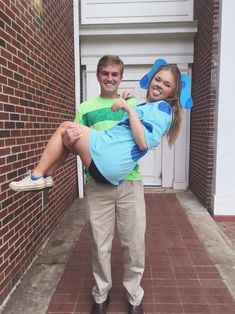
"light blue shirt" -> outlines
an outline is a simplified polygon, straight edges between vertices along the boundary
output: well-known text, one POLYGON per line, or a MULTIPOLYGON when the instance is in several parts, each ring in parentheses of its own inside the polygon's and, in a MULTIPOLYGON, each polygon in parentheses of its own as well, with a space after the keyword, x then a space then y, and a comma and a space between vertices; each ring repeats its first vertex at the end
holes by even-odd
MULTIPOLYGON (((104 131, 97 131, 92 128, 89 139, 89 148, 91 156, 96 166, 102 175, 111 183, 118 186, 133 169, 138 161, 147 151, 141 151, 138 147, 133 137, 127 113, 124 118, 116 126, 104 131)), ((172 110, 170 105, 164 101, 158 101, 156 102, 149 102, 138 105, 135 109, 140 120, 144 127, 145 138, 148 149, 150 149, 156 146, 160 143, 163 136, 169 131, 172 121, 172 110)))

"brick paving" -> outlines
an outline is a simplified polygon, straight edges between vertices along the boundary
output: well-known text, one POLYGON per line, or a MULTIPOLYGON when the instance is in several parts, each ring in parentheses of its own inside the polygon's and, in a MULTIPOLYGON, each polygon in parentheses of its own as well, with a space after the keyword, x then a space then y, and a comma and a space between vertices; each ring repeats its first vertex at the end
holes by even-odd
MULTIPOLYGON (((160 314, 171 313, 212 313, 235 314, 235 303, 220 274, 208 255, 206 250, 199 240, 178 200, 174 194, 155 194, 146 194, 147 216, 146 247, 146 268, 142 282, 145 293, 143 301, 144 312, 160 314)), ((85 314, 89 313, 93 300, 91 296, 91 289, 94 283, 91 268, 91 241, 87 226, 82 232, 72 253, 62 276, 52 297, 46 314, 85 314)), ((115 235, 112 253, 112 263, 113 285, 110 294, 111 301, 107 313, 123 314, 127 312, 127 305, 125 296, 122 286, 123 265, 122 258, 122 252, 117 234, 115 235)))
POLYGON ((217 223, 220 228, 225 234, 227 237, 231 242, 234 247, 235 247, 235 221, 217 221, 217 223))

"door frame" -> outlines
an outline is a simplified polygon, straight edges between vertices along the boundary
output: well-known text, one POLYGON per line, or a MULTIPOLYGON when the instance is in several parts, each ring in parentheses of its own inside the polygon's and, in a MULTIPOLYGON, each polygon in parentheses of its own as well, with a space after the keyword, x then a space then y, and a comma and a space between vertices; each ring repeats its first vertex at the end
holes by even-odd
MULTIPOLYGON (((180 132, 179 136, 175 144, 171 147, 169 147, 166 137, 163 138, 162 143, 162 187, 165 188, 181 189, 185 190, 188 185, 189 154, 189 142, 190 136, 189 132, 190 128, 190 112, 183 111, 183 125, 180 132)), ((82 77, 84 81, 83 84, 84 88, 83 89, 86 95, 87 99, 93 98, 100 94, 99 84, 98 84, 96 76, 96 67, 97 62, 92 62, 92 64, 87 64, 84 68, 82 77), (87 87, 92 86, 92 89, 87 87)), ((136 79, 137 75, 144 75, 148 71, 152 64, 146 65, 138 65, 140 66, 135 65, 127 66, 124 72, 124 80, 131 80, 136 79)), ((182 72, 183 73, 189 73, 189 69, 188 64, 177 64, 182 72)))

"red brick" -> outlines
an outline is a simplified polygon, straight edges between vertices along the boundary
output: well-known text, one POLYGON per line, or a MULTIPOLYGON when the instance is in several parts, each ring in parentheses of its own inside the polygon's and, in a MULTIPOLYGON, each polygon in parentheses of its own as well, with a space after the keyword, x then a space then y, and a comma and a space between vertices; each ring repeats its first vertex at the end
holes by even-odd
POLYGON ((45 213, 41 213, 42 193, 16 193, 8 188, 9 181, 16 178, 21 179, 27 170, 33 168, 38 161, 47 141, 60 122, 66 119, 74 120, 74 74, 73 57, 66 53, 73 44, 72 4, 69 2, 65 3, 61 0, 56 1, 52 8, 48 1, 44 3, 44 34, 34 24, 34 17, 30 14, 30 10, 35 10, 36 17, 40 19, 36 7, 29 5, 28 1, 5 0, 6 25, 4 30, 0 30, 1 37, 6 43, 6 49, 2 49, 1 64, 3 65, 1 75, 3 86, 0 92, 0 112, 0 128, 4 128, 4 121, 13 122, 6 125, 10 128, 16 127, 4 135, 8 135, 0 140, 1 170, 7 173, 0 176, 1 184, 1 204, 7 207, 1 210, 5 225, 0 231, 0 241, 9 239, 8 247, 3 246, 2 258, 1 262, 3 266, 2 273, 7 271, 9 275, 3 281, 0 277, 1 302, 6 297, 12 288, 11 278, 20 277, 30 264, 32 254, 37 253, 62 217, 67 207, 76 194, 76 159, 72 157, 56 174, 58 185, 50 194, 53 200, 45 213), (59 19, 66 22, 67 26, 66 30, 58 32, 58 25, 52 24, 59 19), (51 45, 51 38, 64 49, 59 50, 51 45), (62 83, 57 81, 54 77, 59 77, 69 83, 65 88, 62 83), (67 187, 60 182, 62 177, 71 183, 67 187), (9 257, 13 260, 12 267, 8 265, 4 259, 9 257), (66 101, 59 95, 67 95, 66 101), (20 241, 19 236, 26 240, 20 241))
POLYGON ((194 2, 194 19, 198 21, 198 31, 195 37, 194 50, 194 61, 192 71, 192 94, 195 106, 191 109, 190 151, 189 187, 207 209, 212 213, 212 189, 213 167, 214 145, 214 128, 216 124, 215 110, 216 106, 216 80, 212 78, 217 74, 218 42, 218 33, 220 0, 210 0, 206 1, 198 0, 194 2), (212 148, 209 151, 208 147, 212 148))

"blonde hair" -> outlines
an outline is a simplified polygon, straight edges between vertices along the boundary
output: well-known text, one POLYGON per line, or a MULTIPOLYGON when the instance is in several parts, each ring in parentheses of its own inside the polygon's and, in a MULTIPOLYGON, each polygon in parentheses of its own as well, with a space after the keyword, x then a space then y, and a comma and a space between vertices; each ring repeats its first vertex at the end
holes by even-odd
POLYGON ((114 55, 104 55, 99 61, 97 65, 97 75, 99 72, 101 67, 109 65, 116 65, 120 66, 120 73, 122 77, 124 69, 124 64, 123 62, 118 56, 114 55))
MULTIPOLYGON (((171 98, 163 99, 170 104, 172 109, 172 113, 173 117, 171 126, 169 131, 167 135, 168 142, 171 147, 175 142, 178 136, 181 127, 182 121, 182 108, 180 103, 181 85, 181 75, 180 71, 176 65, 166 65, 157 70, 154 75, 153 74, 151 81, 155 75, 156 74, 162 70, 168 70, 171 72, 175 79, 175 90, 171 98)), ((148 97, 148 92, 147 95, 148 97)))

